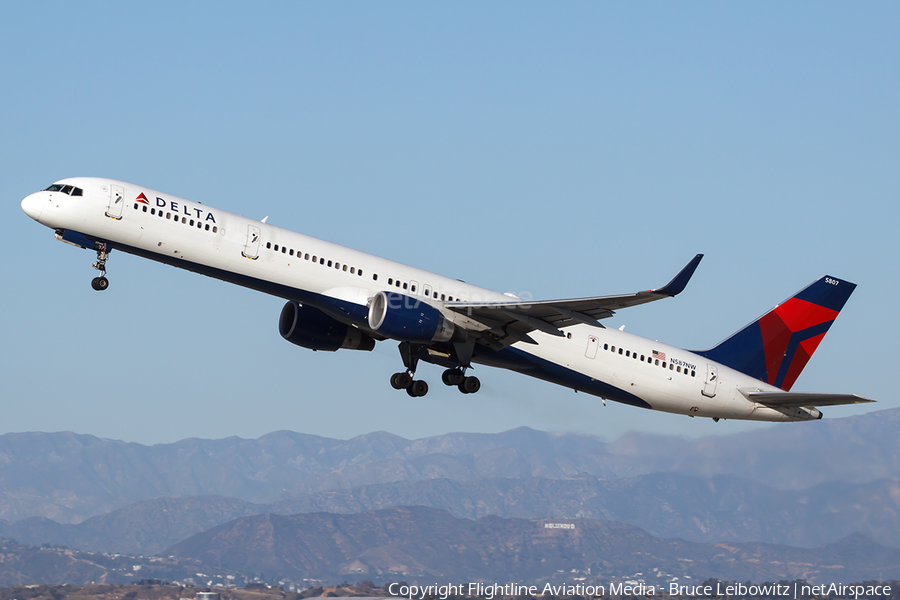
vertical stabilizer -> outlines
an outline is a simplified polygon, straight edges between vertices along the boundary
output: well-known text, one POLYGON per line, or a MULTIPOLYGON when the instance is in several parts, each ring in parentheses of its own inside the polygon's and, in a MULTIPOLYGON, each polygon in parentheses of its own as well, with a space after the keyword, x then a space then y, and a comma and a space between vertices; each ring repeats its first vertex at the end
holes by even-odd
POLYGON ((789 391, 855 288, 856 284, 828 276, 824 276, 710 350, 696 353, 785 390, 789 391))

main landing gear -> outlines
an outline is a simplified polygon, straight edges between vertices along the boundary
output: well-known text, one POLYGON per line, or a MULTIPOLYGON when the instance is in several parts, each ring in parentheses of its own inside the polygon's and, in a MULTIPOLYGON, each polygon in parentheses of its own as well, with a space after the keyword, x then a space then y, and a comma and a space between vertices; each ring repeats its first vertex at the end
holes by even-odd
POLYGON ((442 375, 442 380, 445 385, 450 386, 456 386, 461 393, 468 394, 475 393, 480 390, 480 381, 477 377, 471 376, 465 376, 465 370, 460 368, 446 369, 442 375))
MULTIPOLYGON (((414 355, 417 348, 407 342, 403 342, 398 346, 407 371, 392 374, 390 381, 392 387, 398 390, 405 389, 410 397, 421 397, 427 394, 429 387, 426 381, 414 379, 416 369, 419 359, 414 355)), ((481 384, 477 377, 465 375, 465 368, 458 367, 445 370, 442 375, 442 382, 448 386, 456 386, 463 394, 471 394, 479 391, 481 384)))
POLYGON ((111 250, 107 244, 98 243, 96 248, 97 254, 97 261, 92 264, 92 267, 100 272, 100 276, 94 278, 91 283, 92 288, 97 291, 105 291, 109 286, 109 281, 106 277, 106 263, 109 257, 111 250))

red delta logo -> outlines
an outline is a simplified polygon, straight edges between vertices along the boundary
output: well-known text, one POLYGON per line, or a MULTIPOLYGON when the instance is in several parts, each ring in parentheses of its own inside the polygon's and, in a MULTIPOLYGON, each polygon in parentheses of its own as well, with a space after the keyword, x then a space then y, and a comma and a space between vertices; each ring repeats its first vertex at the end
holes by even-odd
POLYGON ((795 297, 769 312, 758 321, 763 340, 768 382, 789 391, 835 319, 839 311, 827 308, 795 297))
POLYGON ((136 199, 137 202, 150 205, 149 201, 143 192, 142 191, 136 199))

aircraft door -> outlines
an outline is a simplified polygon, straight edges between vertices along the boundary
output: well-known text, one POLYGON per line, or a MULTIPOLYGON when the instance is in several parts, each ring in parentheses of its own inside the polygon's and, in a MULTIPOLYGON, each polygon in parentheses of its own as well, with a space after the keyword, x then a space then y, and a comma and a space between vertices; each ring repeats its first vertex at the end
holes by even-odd
POLYGON ((717 366, 708 363, 707 368, 707 376, 702 393, 704 395, 711 398, 715 396, 717 384, 717 366))
POLYGON ((105 215, 118 221, 122 218, 125 201, 124 196, 124 190, 122 186, 111 185, 108 206, 105 215))
POLYGON ((258 258, 260 239, 260 228, 254 225, 248 225, 248 235, 245 247, 241 254, 245 257, 254 260, 258 258))
POLYGON ((599 339, 593 335, 589 335, 585 355, 587 358, 594 359, 597 353, 599 345, 599 339))

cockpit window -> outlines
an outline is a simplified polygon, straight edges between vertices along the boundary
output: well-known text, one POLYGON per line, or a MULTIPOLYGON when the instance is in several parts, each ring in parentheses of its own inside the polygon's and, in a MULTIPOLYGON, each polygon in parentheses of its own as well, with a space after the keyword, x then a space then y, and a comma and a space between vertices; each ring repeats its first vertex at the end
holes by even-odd
POLYGON ((83 196, 83 189, 70 185, 56 184, 51 184, 45 191, 49 191, 54 192, 58 191, 65 194, 73 196, 83 196))

